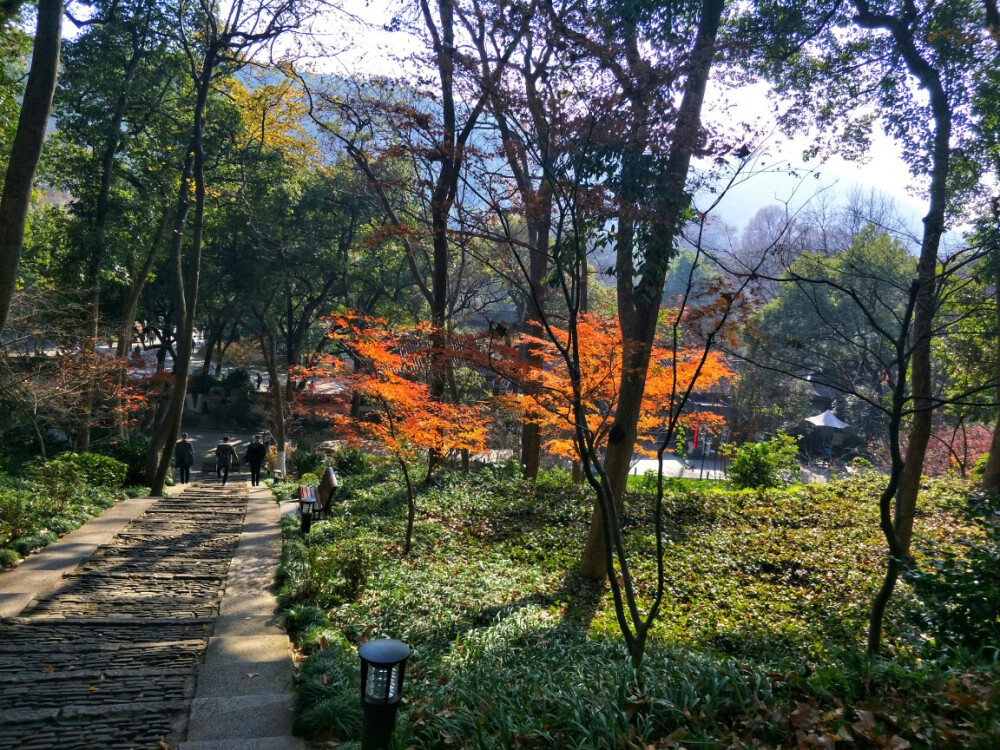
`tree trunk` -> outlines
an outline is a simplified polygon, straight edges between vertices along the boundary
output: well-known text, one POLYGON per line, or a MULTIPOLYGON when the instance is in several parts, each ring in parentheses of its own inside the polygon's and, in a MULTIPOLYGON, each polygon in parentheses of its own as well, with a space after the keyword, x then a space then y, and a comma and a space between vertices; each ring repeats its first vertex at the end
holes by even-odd
POLYGON ((537 476, 540 467, 541 433, 540 425, 536 422, 526 420, 522 422, 520 452, 523 477, 529 480, 534 480, 537 476))
POLYGON ((867 637, 867 652, 873 656, 879 653, 881 647, 882 631, 885 612, 898 580, 901 565, 897 559, 889 557, 883 582, 872 603, 870 613, 867 637))
MULTIPOLYGON (((937 292, 937 270, 938 252, 945 225, 947 186, 950 164, 950 135, 952 127, 952 112, 939 73, 921 57, 913 42, 914 29, 896 22, 889 29, 907 67, 928 93, 934 126, 931 156, 931 168, 928 211, 923 220, 924 228, 916 282, 916 294, 912 332, 911 395, 914 411, 908 436, 905 463, 896 499, 895 529, 901 546, 900 556, 908 556, 926 449, 931 435, 933 414, 931 348, 937 292)), ((859 12, 859 23, 866 26, 871 17, 859 12)))
POLYGON ((278 358, 274 330, 262 314, 259 318, 261 328, 260 341, 261 347, 269 377, 270 386, 269 391, 273 402, 272 407, 274 428, 272 432, 276 445, 276 449, 280 452, 285 452, 287 442, 286 427, 284 413, 284 394, 280 384, 277 362, 278 358))
POLYGON ((217 335, 214 329, 210 327, 207 331, 203 347, 203 353, 202 374, 206 375, 210 374, 215 349, 217 341, 217 335))
MULTIPOLYGON (((667 163, 657 186, 655 220, 649 227, 652 239, 641 268, 634 269, 631 241, 617 247, 618 291, 619 312, 624 342, 623 363, 619 389, 619 399, 605 455, 604 467, 615 510, 621 511, 628 474, 633 454, 645 384, 669 260, 673 256, 677 230, 689 202, 685 188, 692 155, 698 141, 701 109, 715 51, 715 43, 724 4, 721 0, 704 0, 697 38, 694 42, 684 95, 679 108, 667 163)), ((600 508, 595 506, 580 566, 581 576, 602 583, 608 575, 605 522, 600 508)), ((625 179, 630 156, 627 152, 622 174, 625 179)), ((641 154, 632 154, 634 161, 641 162, 641 154)))
MULTIPOLYGON (((102 292, 100 278, 100 272, 103 259, 106 228, 110 210, 109 199, 115 160, 119 147, 121 135, 121 126, 130 97, 131 87, 143 54, 134 50, 125 68, 121 92, 108 123, 108 133, 101 159, 101 182, 96 200, 92 225, 86 236, 90 251, 87 279, 90 286, 89 329, 84 348, 85 357, 91 359, 96 358, 96 348, 100 330, 100 304, 102 292)), ((77 449, 82 452, 88 451, 90 442, 91 418, 97 387, 94 381, 88 384, 81 429, 77 439, 77 449)))
POLYGON ((407 495, 407 522, 405 534, 403 553, 404 556, 409 554, 412 544, 412 536, 415 519, 415 490, 405 460, 397 454, 397 459, 402 469, 407 495))
MULTIPOLYGON (((981 485, 983 490, 990 492, 1000 492, 1000 411, 998 411, 997 417, 992 436, 989 454, 981 485)), ((996 401, 1000 406, 1000 246, 993 251, 995 268, 997 269, 994 291, 995 319, 998 333, 993 341, 996 347, 995 377, 996 381, 996 401)))
POLYGON ((928 211, 923 220, 924 228, 916 278, 913 285, 913 323, 910 333, 910 399, 914 410, 909 429, 906 454, 895 493, 895 511, 891 529, 887 528, 886 513, 883 509, 881 524, 889 545, 890 558, 884 583, 872 606, 869 628, 868 649, 871 655, 879 650, 884 612, 893 591, 901 562, 909 554, 924 459, 931 434, 933 413, 931 351, 936 297, 938 248, 944 229, 948 178, 950 166, 950 137, 953 116, 939 72, 921 56, 914 42, 914 31, 910 21, 871 12, 867 3, 855 0, 855 22, 863 28, 891 33, 897 51, 910 72, 928 94, 934 128, 930 156, 931 167, 928 211))
POLYGON ((36 169, 41 153, 58 73, 63 0, 38 0, 37 23, 32 55, 32 60, 21 107, 16 132, 0 198, 0 333, 5 327, 16 285, 30 195, 36 169))
POLYGON ((147 461, 147 476, 153 497, 161 495, 182 421, 191 357, 200 272, 202 235, 204 227, 205 183, 204 177, 205 159, 203 144, 206 105, 219 48, 210 43, 204 57, 197 89, 197 97, 192 126, 192 137, 181 178, 171 250, 171 268, 174 279, 175 309, 179 323, 174 372, 174 385, 164 421, 154 435, 147 461), (185 275, 183 250, 184 230, 191 205, 189 180, 194 179, 195 205, 187 279, 185 275), (148 473, 151 464, 156 464, 152 477, 148 473))
MULTIPOLYGON (((544 313, 545 287, 542 283, 548 268, 548 252, 550 225, 550 218, 539 221, 529 220, 529 267, 528 288, 530 298, 525 308, 526 318, 522 326, 525 332, 536 336, 538 331, 533 329, 541 324, 544 313)), ((540 465, 541 439, 541 428, 537 422, 526 421, 522 422, 521 440, 521 460, 524 478, 534 480, 537 476, 540 465)), ((526 346, 522 350, 524 359, 530 367, 542 367, 542 360, 526 346)), ((551 214, 551 196, 546 196, 541 209, 547 216, 551 214)))

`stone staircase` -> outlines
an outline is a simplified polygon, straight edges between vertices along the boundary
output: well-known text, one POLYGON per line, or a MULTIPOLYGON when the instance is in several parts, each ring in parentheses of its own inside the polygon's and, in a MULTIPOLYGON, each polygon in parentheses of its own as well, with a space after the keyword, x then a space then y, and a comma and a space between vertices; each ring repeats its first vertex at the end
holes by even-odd
POLYGON ((32 603, 17 616, 0 621, 0 748, 7 750, 104 750, 176 747, 185 735, 199 670, 216 624, 231 562, 240 542, 248 496, 246 483, 238 482, 223 488, 214 483, 196 483, 174 498, 160 499, 68 575, 55 590, 32 603))

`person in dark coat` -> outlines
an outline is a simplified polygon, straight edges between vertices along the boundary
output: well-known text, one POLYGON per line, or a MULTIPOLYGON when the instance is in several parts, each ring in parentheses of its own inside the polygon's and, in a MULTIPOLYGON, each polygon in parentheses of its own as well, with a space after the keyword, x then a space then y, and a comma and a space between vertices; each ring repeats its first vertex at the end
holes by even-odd
POLYGON ((175 449, 175 458, 176 464, 179 470, 179 483, 183 484, 190 481, 190 471, 194 461, 194 448, 192 443, 189 439, 188 433, 182 433, 181 439, 176 442, 175 449))
POLYGON ((237 452, 230 442, 230 438, 227 434, 223 439, 216 447, 217 465, 217 473, 222 482, 223 487, 227 484, 230 468, 239 466, 239 458, 237 452))
POLYGON ((256 434, 247 449, 245 456, 245 460, 249 466, 252 486, 259 486, 261 468, 267 454, 267 446, 262 443, 262 434, 256 434))

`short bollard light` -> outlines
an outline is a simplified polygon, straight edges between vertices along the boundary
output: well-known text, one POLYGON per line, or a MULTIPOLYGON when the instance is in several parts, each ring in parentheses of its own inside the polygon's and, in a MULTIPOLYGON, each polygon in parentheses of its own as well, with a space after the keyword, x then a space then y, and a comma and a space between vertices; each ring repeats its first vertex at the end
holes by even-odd
POLYGON ((367 642, 359 647, 358 651, 361 661, 361 695, 364 712, 362 736, 362 750, 388 750, 391 746, 397 710, 401 701, 406 659, 413 653, 408 645, 400 641, 391 639, 379 639, 367 642))
POLYGON ((314 509, 316 503, 315 498, 300 498, 299 503, 300 517, 301 521, 300 526, 300 530, 303 535, 307 534, 311 527, 314 509))

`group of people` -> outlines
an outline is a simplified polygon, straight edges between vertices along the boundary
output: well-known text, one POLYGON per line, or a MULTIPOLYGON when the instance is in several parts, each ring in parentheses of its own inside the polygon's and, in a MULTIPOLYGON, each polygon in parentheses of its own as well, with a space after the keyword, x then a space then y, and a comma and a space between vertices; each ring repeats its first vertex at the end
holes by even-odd
MULTIPOLYGON (((227 483, 231 469, 239 467, 241 460, 232 441, 227 434, 215 449, 217 476, 224 487, 227 483)), ((261 469, 264 463, 268 448, 259 432, 249 444, 242 460, 249 466, 252 486, 259 486, 261 469)), ((179 472, 179 483, 184 484, 190 481, 190 470, 195 458, 194 445, 185 431, 177 442, 175 448, 175 459, 179 472)))

